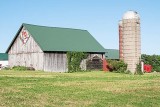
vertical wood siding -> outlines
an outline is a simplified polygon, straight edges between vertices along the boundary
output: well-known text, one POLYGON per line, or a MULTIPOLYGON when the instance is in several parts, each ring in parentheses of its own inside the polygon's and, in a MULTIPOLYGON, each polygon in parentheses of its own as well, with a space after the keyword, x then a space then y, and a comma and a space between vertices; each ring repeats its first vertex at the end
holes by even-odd
POLYGON ((65 53, 44 53, 44 71, 57 72, 63 72, 67 71, 67 57, 65 53))
MULTIPOLYGON (((9 55, 9 64, 11 67, 16 66, 21 66, 32 67, 36 69, 37 70, 43 70, 43 52, 38 45, 34 40, 30 34, 30 36, 27 42, 25 43, 27 44, 23 44, 22 40, 20 38, 20 33, 18 36, 11 47, 8 53, 9 55)), ((23 28, 21 29, 26 29, 24 28, 23 28)))
MULTIPOLYGON (((10 49, 9 52, 9 54, 13 54, 26 53, 36 53, 43 52, 38 45, 34 40, 32 36, 30 34, 30 36, 26 44, 23 44, 22 40, 20 38, 20 34, 19 34, 15 41, 14 42, 14 43, 10 49)), ((23 27, 22 29, 24 29, 23 27)))
POLYGON ((9 57, 9 64, 11 67, 16 66, 21 66, 32 67, 36 69, 37 70, 43 70, 43 53, 29 53, 25 54, 26 53, 22 54, 10 54, 9 57))

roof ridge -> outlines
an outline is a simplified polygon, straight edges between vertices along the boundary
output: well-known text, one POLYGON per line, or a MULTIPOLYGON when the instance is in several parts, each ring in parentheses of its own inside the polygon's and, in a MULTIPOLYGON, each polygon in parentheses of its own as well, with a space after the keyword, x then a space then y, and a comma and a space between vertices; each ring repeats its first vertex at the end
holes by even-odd
POLYGON ((76 28, 78 29, 74 28, 70 28, 58 27, 48 26, 38 25, 32 24, 25 23, 21 24, 25 26, 26 25, 41 27, 52 28, 67 29, 74 30, 76 30, 87 31, 89 30, 81 29, 76 28))

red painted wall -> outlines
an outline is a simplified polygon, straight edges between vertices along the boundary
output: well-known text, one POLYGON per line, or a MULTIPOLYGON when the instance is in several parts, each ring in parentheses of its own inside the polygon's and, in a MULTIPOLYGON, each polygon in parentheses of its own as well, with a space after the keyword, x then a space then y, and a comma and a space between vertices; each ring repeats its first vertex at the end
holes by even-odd
POLYGON ((108 63, 107 63, 106 59, 103 59, 103 71, 106 71, 104 72, 109 71, 107 67, 108 63))

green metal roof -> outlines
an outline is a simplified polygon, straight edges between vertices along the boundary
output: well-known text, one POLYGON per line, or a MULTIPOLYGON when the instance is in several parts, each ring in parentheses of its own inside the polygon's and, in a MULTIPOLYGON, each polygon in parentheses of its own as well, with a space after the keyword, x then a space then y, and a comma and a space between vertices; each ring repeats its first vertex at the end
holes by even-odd
POLYGON ((118 60, 119 58, 119 50, 115 49, 105 49, 106 51, 105 50, 105 55, 106 59, 114 59, 118 60))
POLYGON ((4 53, 0 53, 0 61, 8 60, 8 54, 4 53))
MULTIPOLYGON (((28 30, 31 35, 43 51, 47 52, 50 51, 65 51, 63 52, 69 51, 86 52, 105 52, 105 50, 92 36, 87 30, 83 30, 77 29, 66 28, 50 27, 42 26, 27 24, 22 24, 21 28, 21 30, 23 26, 28 30)), ((13 43, 11 43, 10 47, 9 47, 7 51, 8 53, 9 49, 13 43)), ((11 41, 13 42, 15 40, 11 41)))

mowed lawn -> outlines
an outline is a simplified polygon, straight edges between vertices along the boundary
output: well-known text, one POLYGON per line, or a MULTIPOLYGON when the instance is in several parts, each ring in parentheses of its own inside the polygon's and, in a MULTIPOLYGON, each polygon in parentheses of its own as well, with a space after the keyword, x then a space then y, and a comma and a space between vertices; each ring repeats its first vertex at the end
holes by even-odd
POLYGON ((160 106, 160 74, 156 73, 142 75, 142 76, 138 75, 134 75, 114 73, 105 73, 101 71, 94 72, 70 73, 51 73, 32 71, 0 71, 0 107, 59 107, 63 106, 70 107, 109 107, 107 106, 116 107, 156 107, 160 106))

